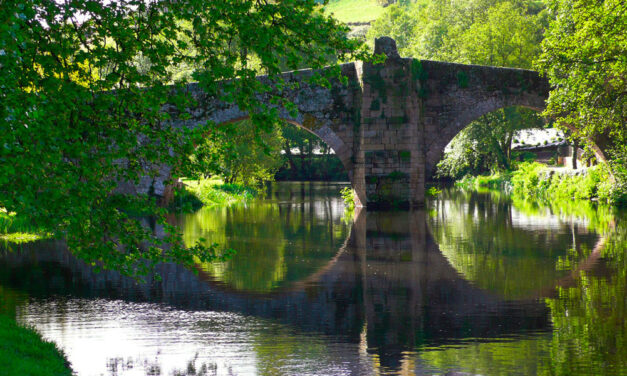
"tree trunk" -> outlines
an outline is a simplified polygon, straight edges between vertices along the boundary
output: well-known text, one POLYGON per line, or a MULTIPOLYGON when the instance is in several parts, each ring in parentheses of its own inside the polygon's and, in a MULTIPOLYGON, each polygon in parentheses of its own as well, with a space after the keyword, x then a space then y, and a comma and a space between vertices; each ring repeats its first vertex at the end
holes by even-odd
POLYGON ((291 148, 288 140, 285 140, 284 150, 288 160, 288 162, 293 173, 296 173, 297 169, 297 167, 293 158, 294 158, 291 152, 291 148))
POLYGON ((573 147, 572 162, 572 169, 576 170, 578 166, 577 165, 577 156, 578 152, 579 142, 576 138, 574 141, 573 147))

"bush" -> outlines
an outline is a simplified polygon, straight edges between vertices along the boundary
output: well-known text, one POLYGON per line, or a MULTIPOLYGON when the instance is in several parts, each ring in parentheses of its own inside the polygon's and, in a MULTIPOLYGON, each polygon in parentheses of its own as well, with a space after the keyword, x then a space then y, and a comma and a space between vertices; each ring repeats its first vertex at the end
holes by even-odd
POLYGON ((355 194, 353 189, 350 187, 345 187, 340 190, 340 192, 341 196, 347 207, 350 210, 354 209, 355 205, 354 198, 355 194))
POLYGON ((608 165, 602 164, 589 168, 585 174, 566 174, 552 173, 543 165, 539 163, 527 163, 520 163, 518 170, 514 171, 511 181, 514 194, 521 196, 543 199, 557 198, 570 199, 597 199, 604 204, 621 205, 627 196, 622 184, 613 182, 608 165))
POLYGON ((254 188, 235 183, 229 184, 224 184, 220 179, 203 179, 195 181, 185 181, 185 189, 186 193, 182 193, 181 197, 184 203, 193 205, 191 209, 198 208, 197 201, 200 201, 203 205, 210 206, 215 206, 222 205, 226 206, 237 203, 243 203, 248 201, 257 196, 257 190, 254 188))
POLYGON ((518 169, 512 173, 511 183, 514 194, 525 196, 543 196, 547 188, 548 184, 540 184, 540 174, 544 172, 546 168, 545 165, 535 162, 523 162, 518 165, 518 169))
POLYGON ((44 229, 31 222, 27 217, 7 212, 4 208, 0 208, 0 240, 8 241, 14 243, 22 243, 46 238, 52 235, 44 229))
POLYGON ((477 188, 500 189, 504 188, 508 185, 512 175, 508 172, 495 172, 490 175, 486 175, 472 176, 468 175, 461 179, 460 181, 456 182, 456 185, 463 188, 468 188, 472 189, 477 188))

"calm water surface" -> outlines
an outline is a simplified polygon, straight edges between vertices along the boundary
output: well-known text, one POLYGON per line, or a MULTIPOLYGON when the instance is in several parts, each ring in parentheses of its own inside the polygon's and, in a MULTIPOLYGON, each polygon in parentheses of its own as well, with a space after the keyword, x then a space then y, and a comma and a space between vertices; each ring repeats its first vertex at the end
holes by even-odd
POLYGON ((549 208, 510 199, 495 193, 445 191, 421 212, 346 212, 338 193, 343 184, 305 183, 278 183, 269 187, 265 198, 248 205, 228 208, 205 208, 196 213, 171 218, 183 229, 186 243, 192 244, 200 237, 237 250, 237 254, 224 263, 198 264, 193 271, 174 265, 159 265, 160 280, 141 285, 110 271, 96 274, 66 252, 59 241, 0 248, 0 310, 14 314, 19 322, 32 326, 63 349, 77 375, 320 375, 435 374, 529 375, 540 374, 627 374, 627 232, 624 215, 584 204, 554 203, 549 208))

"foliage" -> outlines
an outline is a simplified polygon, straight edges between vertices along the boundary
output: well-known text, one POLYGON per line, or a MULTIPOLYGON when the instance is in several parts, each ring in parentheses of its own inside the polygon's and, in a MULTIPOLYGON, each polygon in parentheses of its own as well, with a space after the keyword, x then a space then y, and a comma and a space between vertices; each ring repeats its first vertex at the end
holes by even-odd
POLYGON ((360 22, 368 22, 377 19, 383 11, 384 8, 379 4, 377 0, 330 0, 325 8, 325 12, 341 22, 351 23, 360 22))
POLYGON ((542 32, 546 22, 546 16, 541 3, 501 0, 497 1, 473 0, 461 2, 453 2, 438 0, 427 1, 421 0, 413 2, 405 2, 388 6, 383 13, 373 24, 368 33, 368 41, 380 36, 386 35, 396 39, 399 53, 403 56, 456 62, 529 68, 538 51, 538 44, 542 37, 542 32))
POLYGON ((505 189, 507 186, 511 178, 511 174, 507 172, 496 172, 490 175, 480 175, 476 176, 466 175, 462 180, 456 181, 455 185, 463 188, 470 189, 486 188, 491 189, 505 189))
POLYGON ((627 207, 627 144, 619 145, 611 152, 611 158, 608 163, 613 175, 613 179, 608 179, 602 182, 599 188, 602 191, 607 193, 609 200, 617 205, 627 207))
MULTIPOLYGON (((185 186, 183 196, 191 195, 193 198, 185 198, 189 202, 193 202, 195 198, 201 202, 203 206, 227 206, 238 203, 244 203, 252 199, 257 196, 257 191, 253 188, 248 187, 243 185, 234 183, 226 184, 221 180, 215 179, 203 179, 195 181, 186 180, 184 183, 185 186)), ((199 206, 195 205, 196 209, 199 206)))
MULTIPOLYGON (((273 124, 278 111, 259 105, 257 93, 271 90, 254 78, 260 71, 276 82, 282 69, 319 68, 334 60, 367 59, 366 54, 358 51, 358 42, 347 39, 345 27, 323 13, 314 0, 286 0, 271 2, 248 0, 209 2, 196 0, 147 2, 139 0, 100 2, 85 0, 62 2, 38 0, 7 0, 0 3, 0 158, 0 206, 23 215, 57 235, 65 237, 74 254, 91 263, 132 275, 147 273, 155 263, 166 260, 192 264, 195 256, 207 261, 216 257, 216 249, 198 246, 186 250, 176 229, 167 224, 153 197, 124 198, 113 194, 119 181, 139 182, 140 177, 160 175, 162 167, 186 164, 195 144, 213 126, 198 127, 196 132, 170 126, 169 115, 160 109, 167 103, 178 110, 180 118, 187 118, 191 96, 181 85, 192 76, 206 93, 237 104, 242 111, 250 112, 255 125, 273 124), (161 238, 119 208, 129 205, 143 207, 158 215, 167 235, 161 238), (187 70, 191 74, 173 75, 179 70, 187 70)), ((280 91, 268 95, 280 103, 280 91)), ((317 82, 324 83, 325 77, 313 77, 317 82)))
POLYGON ((386 8, 378 18, 373 22, 371 27, 366 35, 367 40, 373 42, 376 37, 387 36, 393 38, 396 42, 397 47, 402 56, 410 56, 405 54, 412 46, 414 39, 414 35, 413 30, 419 25, 420 21, 412 10, 416 6, 412 4, 411 8, 397 4, 392 4, 386 8))
POLYGON ((324 180, 347 181, 348 177, 342 163, 336 155, 332 153, 332 149, 317 136, 305 129, 284 122, 281 127, 281 133, 283 137, 282 151, 284 160, 284 163, 275 176, 277 180, 324 180))
POLYGON ((441 190, 434 186, 432 186, 428 188, 426 192, 426 196, 431 197, 436 197, 442 193, 442 190, 441 190))
POLYGON ((549 170, 542 164, 535 162, 520 163, 519 169, 512 173, 511 183, 514 194, 524 197, 531 197, 542 200, 559 199, 597 199, 603 203, 617 206, 622 205, 625 199, 625 193, 620 190, 620 186, 615 185, 612 181, 608 165, 602 164, 588 168, 585 172, 577 171, 566 171, 561 173, 549 170))
POLYGON ((354 209, 355 205, 355 193, 353 189, 349 187, 345 187, 340 190, 340 192, 341 196, 345 204, 349 210, 350 210, 354 209))
POLYGON ((38 227, 32 223, 31 223, 29 219, 22 216, 19 216, 15 213, 7 213, 6 210, 0 209, 0 240, 7 241, 13 243, 22 243, 41 239, 51 236, 43 229, 38 227))
POLYGON ((193 173, 198 172, 202 175, 217 175, 223 177, 227 183, 240 183, 244 185, 254 185, 273 180, 274 175, 283 162, 280 152, 283 141, 280 128, 276 126, 266 131, 259 132, 251 121, 246 120, 241 122, 223 125, 209 132, 194 152, 191 158, 191 163, 187 165, 185 171, 193 173))
MULTIPOLYGON (((551 18, 551 22, 542 45, 542 53, 537 62, 537 67, 549 78, 552 88, 547 104, 545 115, 554 117, 559 125, 575 130, 581 138, 606 140, 606 151, 610 151, 608 157, 622 159, 624 172, 627 137, 627 93, 625 89, 627 85, 627 3, 621 0, 604 0, 600 1, 580 0, 547 0, 551 18)), ((622 184, 626 184, 619 175, 622 184)))
POLYGON ((465 63, 522 68, 531 68, 533 60, 539 53, 538 43, 542 40, 542 33, 543 29, 539 17, 528 14, 519 6, 509 2, 501 2, 487 9, 481 21, 472 23, 468 29, 457 35, 451 35, 450 43, 456 44, 458 51, 451 51, 452 54, 459 54, 454 60, 465 63))
POLYGON ((35 330, 18 326, 13 319, 3 314, 0 314, 0 373, 4 375, 45 376, 52 376, 71 375, 72 373, 61 351, 52 343, 47 341, 43 341, 41 337, 35 330))

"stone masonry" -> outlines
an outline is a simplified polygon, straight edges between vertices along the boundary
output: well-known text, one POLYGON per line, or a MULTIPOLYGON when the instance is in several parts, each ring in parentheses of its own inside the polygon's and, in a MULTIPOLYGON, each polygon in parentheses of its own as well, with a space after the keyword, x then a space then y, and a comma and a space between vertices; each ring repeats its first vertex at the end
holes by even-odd
MULTIPOLYGON (((298 112, 292 117, 285 109, 279 108, 282 118, 317 135, 334 150, 347 171, 356 194, 356 206, 381 207, 397 206, 416 207, 424 205, 426 180, 430 178, 449 141, 472 121, 485 114, 504 107, 518 105, 542 111, 549 92, 549 82, 533 71, 517 69, 458 64, 402 58, 398 54, 395 41, 385 36, 375 41, 375 54, 385 54, 385 63, 354 62, 341 65, 341 72, 347 79, 347 84, 335 79, 328 88, 310 84, 308 79, 317 72, 310 70, 289 72, 282 75, 287 88, 275 91, 296 105, 298 112)), ((172 113, 176 126, 193 127, 211 120, 217 123, 233 122, 244 119, 248 116, 235 105, 225 103, 208 96, 195 83, 186 87, 195 98, 199 106, 190 110, 191 118, 179 121, 174 106, 163 109, 172 113)), ((165 195, 168 189, 164 184, 170 170, 164 165, 162 177, 148 178, 133 189, 135 193, 153 192, 158 195, 165 195)), ((272 86, 267 77, 261 76, 259 80, 272 86)), ((269 96, 259 95, 260 100, 269 102, 269 96)))

